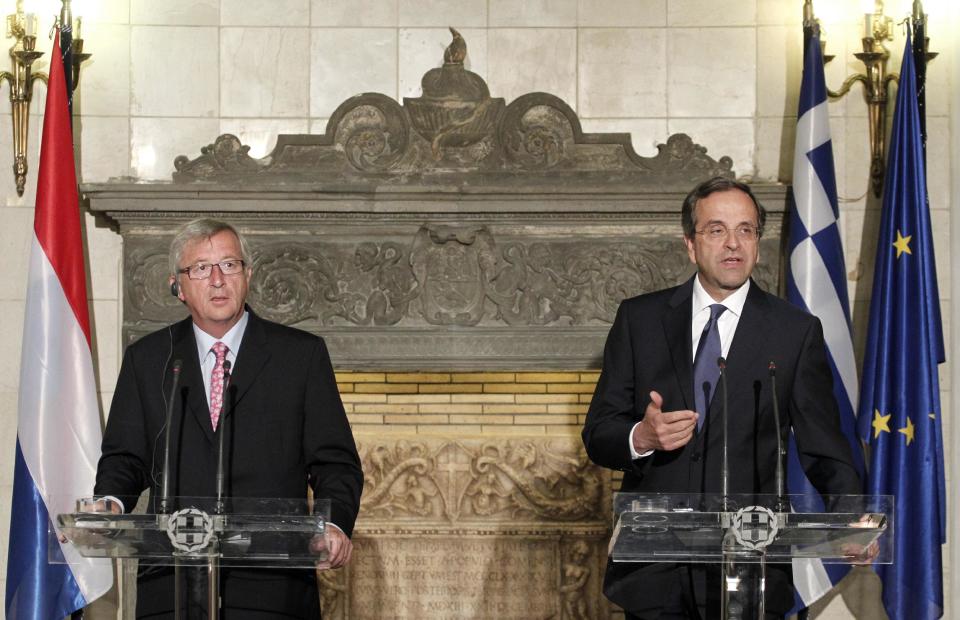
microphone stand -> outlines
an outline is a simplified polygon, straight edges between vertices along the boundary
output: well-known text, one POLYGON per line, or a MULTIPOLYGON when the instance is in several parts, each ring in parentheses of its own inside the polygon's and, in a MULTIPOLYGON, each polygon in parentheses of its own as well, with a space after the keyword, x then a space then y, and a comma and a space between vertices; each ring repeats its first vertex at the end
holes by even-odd
POLYGON ((788 507, 788 503, 785 498, 785 490, 783 466, 783 447, 776 384, 776 367, 775 362, 771 360, 769 363, 769 368, 771 391, 777 441, 776 484, 776 501, 775 510, 778 512, 784 512, 788 507))
MULTIPOLYGON (((162 473, 161 496, 158 511, 159 515, 169 515, 171 506, 170 487, 170 461, 171 427, 182 363, 181 359, 176 359, 173 363, 172 368, 173 378, 165 418, 164 461, 162 473)), ((175 620, 180 620, 182 607, 181 566, 178 558, 174 558, 174 588, 175 620)))
POLYGON ((173 412, 175 406, 176 394, 179 382, 182 363, 179 358, 173 362, 172 368, 173 378, 166 413, 165 424, 164 463, 162 473, 161 496, 159 507, 160 514, 169 514, 170 510, 170 459, 171 427, 173 412))
POLYGON ((729 473, 728 450, 728 397, 726 373, 726 363, 725 358, 721 356, 717 361, 720 373, 720 383, 722 403, 722 466, 721 475, 723 512, 729 511, 729 473))
MULTIPOLYGON (((227 420, 231 411, 229 393, 230 395, 231 364, 229 360, 223 360, 223 403, 221 407, 221 415, 219 419, 219 428, 217 461, 216 484, 215 522, 221 526, 225 525, 224 490, 225 483, 224 460, 224 439, 228 429, 227 420)), ((220 547, 219 540, 214 552, 208 557, 208 619, 218 620, 220 612, 220 599, 219 592, 220 570, 219 557, 220 547)), ((221 533, 215 528, 218 538, 221 533)))

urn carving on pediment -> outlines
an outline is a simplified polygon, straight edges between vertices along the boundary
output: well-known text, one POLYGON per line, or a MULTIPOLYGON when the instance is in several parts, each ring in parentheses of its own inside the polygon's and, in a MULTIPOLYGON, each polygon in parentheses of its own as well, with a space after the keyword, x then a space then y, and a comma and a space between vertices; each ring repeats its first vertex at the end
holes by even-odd
POLYGON ((450 28, 454 41, 445 49, 443 66, 428 71, 421 80, 423 96, 415 98, 404 97, 404 107, 416 132, 430 142, 433 155, 438 157, 441 147, 466 147, 478 142, 495 131, 497 120, 505 107, 504 98, 491 98, 487 85, 479 75, 465 69, 464 65, 467 49, 465 40, 456 29, 450 28))

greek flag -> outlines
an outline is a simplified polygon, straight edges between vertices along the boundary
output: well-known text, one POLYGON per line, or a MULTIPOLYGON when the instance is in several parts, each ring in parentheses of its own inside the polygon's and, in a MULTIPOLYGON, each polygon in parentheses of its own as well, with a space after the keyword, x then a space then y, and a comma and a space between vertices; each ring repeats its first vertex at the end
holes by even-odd
MULTIPOLYGON (((834 393, 839 406, 843 431, 850 441, 858 471, 863 472, 862 453, 856 438, 855 410, 858 399, 858 381, 851 334, 845 265, 838 223, 838 207, 827 98, 818 26, 805 31, 804 67, 799 102, 793 176, 793 206, 790 212, 787 281, 787 299, 817 316, 822 323, 834 382, 834 393)), ((795 560, 793 564, 794 584, 798 594, 797 608, 806 607, 830 590, 850 569, 844 565, 825 565, 818 560, 795 560)), ((817 494, 805 476, 791 435, 788 447, 788 487, 791 494, 817 494)))

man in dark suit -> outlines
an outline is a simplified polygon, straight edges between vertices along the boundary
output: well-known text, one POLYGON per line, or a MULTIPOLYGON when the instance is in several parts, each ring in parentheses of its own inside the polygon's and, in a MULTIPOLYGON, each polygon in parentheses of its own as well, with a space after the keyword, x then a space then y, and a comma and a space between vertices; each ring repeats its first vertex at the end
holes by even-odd
MULTIPOLYGON (((606 343, 602 372, 581 434, 589 456, 596 464, 624 472, 621 491, 643 493, 718 493, 721 489, 722 419, 716 387, 719 378, 718 357, 726 358, 729 405, 730 493, 775 493, 777 444, 769 375, 770 362, 777 367, 778 401, 783 433, 792 426, 805 472, 818 491, 825 494, 859 494, 861 487, 841 425, 819 319, 763 291, 749 278, 757 262, 765 212, 746 184, 716 177, 697 186, 685 199, 681 214, 684 239, 690 260, 698 266, 697 274, 682 285, 629 299, 621 303, 606 343)), ((719 567, 669 564, 618 564, 608 563, 604 594, 627 611, 627 618, 709 618, 720 617, 719 567)), ((782 617, 794 603, 788 565, 767 565, 766 608, 769 617, 782 617)))
MULTIPOLYGON (((94 493, 115 498, 125 510, 132 510, 142 490, 149 488, 154 502, 160 495, 165 415, 176 362, 182 364, 171 426, 170 487, 173 497, 215 497, 218 436, 226 427, 226 497, 306 499, 308 484, 315 498, 331 500, 331 516, 324 543, 328 550, 330 567, 346 565, 351 555, 351 534, 358 511, 363 478, 355 445, 340 399, 327 349, 321 338, 259 318, 245 303, 252 270, 245 240, 231 225, 213 219, 193 220, 178 231, 170 248, 170 288, 191 313, 187 319, 148 335, 126 349, 104 436, 94 493)), ((220 588, 225 618, 319 618, 319 598, 313 570, 261 570, 223 569, 220 588)), ((143 569, 138 580, 137 617, 171 616, 174 605, 172 569, 143 569)), ((191 616, 206 604, 201 575, 192 574, 183 585, 194 604, 191 616)))

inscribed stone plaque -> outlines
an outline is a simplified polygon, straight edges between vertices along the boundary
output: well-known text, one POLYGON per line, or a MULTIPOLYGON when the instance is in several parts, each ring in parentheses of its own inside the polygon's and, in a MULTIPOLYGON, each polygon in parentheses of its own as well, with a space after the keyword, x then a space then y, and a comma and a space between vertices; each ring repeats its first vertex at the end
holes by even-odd
POLYGON ((461 536, 431 535, 358 537, 355 548, 349 617, 359 620, 382 620, 416 618, 499 618, 503 620, 524 620, 559 617, 557 594, 560 572, 559 541, 520 536, 501 538, 473 534, 461 536))
POLYGON ((453 438, 415 434, 386 438, 357 438, 366 480, 360 514, 355 530, 352 561, 346 570, 321 572, 320 579, 324 620, 448 619, 587 620, 610 615, 601 593, 610 518, 609 474, 589 462, 577 438, 559 437, 486 436, 453 438))

